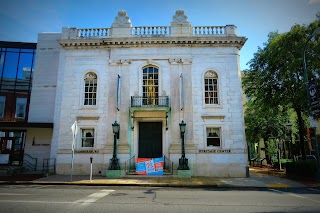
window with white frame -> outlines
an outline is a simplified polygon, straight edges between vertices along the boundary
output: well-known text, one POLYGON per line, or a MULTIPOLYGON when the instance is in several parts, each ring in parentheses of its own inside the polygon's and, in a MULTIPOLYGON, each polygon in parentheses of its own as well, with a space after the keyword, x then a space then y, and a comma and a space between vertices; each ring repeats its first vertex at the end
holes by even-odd
POLYGON ((207 127, 206 130, 207 142, 207 146, 221 146, 221 129, 218 127, 207 127))
POLYGON ((6 97, 4 96, 0 96, 0 118, 3 118, 4 116, 5 105, 6 97))
POLYGON ((143 105, 158 105, 159 87, 159 70, 157 67, 151 66, 147 66, 143 68, 143 87, 142 85, 143 93, 143 105))
POLYGON ((94 129, 81 129, 81 147, 84 148, 90 147, 94 147, 94 129))
POLYGON ((218 76, 216 72, 212 71, 208 71, 205 73, 204 80, 204 88, 205 104, 219 104, 218 89, 218 76))
POLYGON ((97 91, 97 76, 96 74, 92 72, 88 72, 85 76, 84 81, 84 105, 88 105, 88 106, 92 105, 96 105, 97 91))
POLYGON ((25 118, 26 112, 26 110, 27 98, 17 98, 16 101, 16 118, 25 118))

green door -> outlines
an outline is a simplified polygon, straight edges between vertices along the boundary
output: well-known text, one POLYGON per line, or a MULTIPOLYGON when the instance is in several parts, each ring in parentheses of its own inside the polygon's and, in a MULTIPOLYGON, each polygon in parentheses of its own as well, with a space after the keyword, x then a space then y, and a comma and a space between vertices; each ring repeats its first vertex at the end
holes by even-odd
POLYGON ((141 158, 155 158, 162 157, 162 123, 160 122, 140 122, 139 125, 139 144, 138 157, 141 158))

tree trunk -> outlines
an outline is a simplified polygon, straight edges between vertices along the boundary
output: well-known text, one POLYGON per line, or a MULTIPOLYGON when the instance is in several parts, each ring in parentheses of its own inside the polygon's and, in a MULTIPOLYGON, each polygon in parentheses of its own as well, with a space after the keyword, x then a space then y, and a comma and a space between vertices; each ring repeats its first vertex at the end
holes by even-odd
POLYGON ((302 115, 301 108, 296 108, 295 110, 297 114, 298 119, 299 131, 300 149, 301 155, 302 153, 302 157, 305 161, 306 159, 305 146, 304 137, 305 133, 304 122, 302 118, 302 115))

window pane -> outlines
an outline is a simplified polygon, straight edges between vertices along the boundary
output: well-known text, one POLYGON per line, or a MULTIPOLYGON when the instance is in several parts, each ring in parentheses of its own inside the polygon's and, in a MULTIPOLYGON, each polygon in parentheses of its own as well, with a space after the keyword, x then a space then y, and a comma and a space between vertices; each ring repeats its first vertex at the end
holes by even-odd
POLYGON ((1 118, 4 117, 5 103, 6 97, 4 96, 0 96, 0 116, 1 118))
POLYGON ((218 95, 217 80, 216 78, 212 78, 208 77, 204 79, 205 81, 204 90, 205 94, 205 98, 209 97, 210 98, 209 100, 205 99, 205 103, 208 104, 218 104, 218 95), (207 93, 208 92, 210 93, 207 93))
POLYGON ((84 94, 84 105, 96 105, 96 100, 97 82, 97 77, 95 73, 91 73, 91 72, 86 74, 86 78, 84 79, 85 83, 84 94))
POLYGON ((17 98, 16 101, 16 117, 19 118, 25 118, 26 108, 27 99, 25 98, 17 98))
POLYGON ((220 128, 207 128, 207 146, 220 146, 220 128))
POLYGON ((207 146, 220 146, 220 138, 207 138, 207 146))
POLYGON ((19 53, 17 53, 7 52, 6 55, 4 63, 4 71, 3 76, 4 78, 8 78, 15 79, 16 77, 17 68, 18 64, 19 53))
POLYGON ((82 142, 81 147, 94 147, 94 130, 92 129, 82 129, 82 142))
POLYGON ((20 54, 20 58, 19 65, 18 74, 17 78, 20 79, 30 79, 32 75, 32 70, 31 68, 33 64, 32 63, 32 59, 33 55, 29 53, 22 53, 20 54))

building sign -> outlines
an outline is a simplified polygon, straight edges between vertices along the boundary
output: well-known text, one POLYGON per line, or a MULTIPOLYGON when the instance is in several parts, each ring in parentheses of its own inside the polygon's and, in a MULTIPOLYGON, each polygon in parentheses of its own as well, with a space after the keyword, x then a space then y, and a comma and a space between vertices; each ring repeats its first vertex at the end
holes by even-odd
POLYGON ((199 153, 209 153, 207 154, 211 153, 224 154, 231 153, 231 150, 216 149, 210 149, 206 150, 199 150, 199 153))
POLYGON ((136 161, 136 174, 141 175, 163 175, 163 168, 164 164, 163 157, 159 158, 137 158, 136 161))
POLYGON ((75 150, 75 153, 99 153, 99 150, 75 150))

